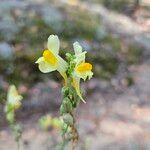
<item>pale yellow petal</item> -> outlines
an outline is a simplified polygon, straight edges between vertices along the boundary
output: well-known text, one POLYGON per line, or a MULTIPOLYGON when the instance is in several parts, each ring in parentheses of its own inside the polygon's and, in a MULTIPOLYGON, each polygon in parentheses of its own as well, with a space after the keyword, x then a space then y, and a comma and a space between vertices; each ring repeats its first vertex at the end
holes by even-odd
POLYGON ((48 49, 52 51, 54 54, 58 54, 59 52, 60 43, 59 39, 57 35, 50 35, 48 39, 48 41, 47 45, 48 49))
POLYGON ((40 64, 39 63, 43 61, 44 59, 45 58, 41 57, 34 63, 40 64))
POLYGON ((85 56, 87 52, 85 51, 77 55, 76 56, 76 60, 75 58, 76 65, 80 65, 78 64, 86 62, 85 61, 85 56))
POLYGON ((78 71, 77 76, 81 78, 85 81, 87 78, 90 79, 92 78, 93 74, 93 72, 92 71, 88 71, 84 73, 79 73, 78 71))
POLYGON ((82 53, 82 49, 81 45, 77 42, 76 41, 73 45, 74 51, 75 51, 75 55, 81 54, 82 53))
POLYGON ((92 70, 91 72, 90 70, 87 74, 88 78, 89 81, 92 77, 93 75, 93 74, 92 70))
POLYGON ((7 101, 10 101, 11 97, 17 96, 18 94, 18 93, 15 86, 13 85, 11 85, 8 90, 7 99, 7 101))
POLYGON ((84 99, 82 97, 80 89, 80 78, 76 76, 74 76, 73 79, 73 85, 77 93, 77 94, 81 100, 85 103, 86 103, 84 99))
POLYGON ((67 83, 67 77, 66 72, 67 66, 67 62, 59 56, 58 57, 58 64, 57 71, 61 74, 65 81, 65 86, 67 83))
POLYGON ((82 48, 80 44, 77 42, 76 41, 73 45, 75 53, 76 59, 75 58, 76 65, 81 64, 79 63, 84 63, 85 61, 85 55, 87 52, 86 51, 82 52, 82 48))
POLYGON ((57 65, 54 65, 54 66, 49 63, 45 61, 43 57, 41 57, 35 62, 38 63, 39 67, 39 70, 44 73, 48 73, 56 70, 57 69, 57 65))

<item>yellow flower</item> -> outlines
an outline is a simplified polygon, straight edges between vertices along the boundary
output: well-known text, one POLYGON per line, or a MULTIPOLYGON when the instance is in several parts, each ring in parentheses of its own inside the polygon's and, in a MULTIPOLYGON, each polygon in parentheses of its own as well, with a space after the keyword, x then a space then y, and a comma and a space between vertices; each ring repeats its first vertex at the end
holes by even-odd
POLYGON ((57 35, 50 35, 48 39, 48 41, 47 45, 48 49, 44 50, 43 55, 43 56, 39 58, 39 59, 35 62, 39 64, 39 70, 44 73, 48 73, 56 70, 62 75, 65 80, 65 84, 67 81, 66 70, 67 65, 66 61, 62 59, 59 55, 59 51, 60 43, 57 35))
POLYGON ((57 129, 61 129, 62 125, 62 123, 60 119, 56 117, 52 117, 51 115, 46 115, 42 117, 39 119, 39 124, 42 129, 46 130, 50 127, 52 127, 57 129))
POLYGON ((9 105, 15 109, 15 110, 19 108, 21 105, 21 100, 24 98, 22 96, 18 94, 16 87, 13 85, 12 84, 9 88, 7 96, 7 101, 8 105, 9 105))
POLYGON ((85 62, 85 56, 86 52, 84 52, 86 51, 82 52, 82 48, 78 42, 75 42, 73 45, 75 53, 76 58, 75 61, 76 64, 75 67, 73 74, 73 86, 74 86, 76 91, 78 95, 81 99, 84 103, 85 102, 83 98, 82 97, 80 89, 80 79, 82 78, 84 80, 88 79, 86 78, 90 79, 93 75, 93 72, 91 71, 92 69, 92 65, 89 63, 85 62))
POLYGON ((42 117, 39 119, 39 124, 42 129, 46 130, 50 127, 52 122, 52 118, 51 115, 47 115, 42 117))

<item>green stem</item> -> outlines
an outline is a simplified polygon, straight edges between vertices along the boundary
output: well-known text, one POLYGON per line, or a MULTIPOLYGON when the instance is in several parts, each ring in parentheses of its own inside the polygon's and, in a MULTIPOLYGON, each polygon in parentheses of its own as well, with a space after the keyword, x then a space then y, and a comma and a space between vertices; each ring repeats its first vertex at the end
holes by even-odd
POLYGON ((79 139, 79 135, 77 130, 75 126, 76 122, 73 114, 72 112, 71 114, 74 120, 74 123, 71 128, 72 128, 72 132, 73 136, 72 141, 72 150, 75 150, 77 143, 79 139))
POLYGON ((19 140, 15 141, 17 142, 17 150, 20 150, 20 144, 19 140))
POLYGON ((72 141, 72 150, 75 150, 75 148, 77 144, 79 137, 77 130, 75 126, 76 123, 74 115, 74 110, 77 106, 78 101, 75 97, 74 94, 76 93, 72 90, 74 90, 71 83, 72 83, 72 78, 70 77, 69 76, 66 88, 69 91, 64 91, 63 96, 64 96, 63 98, 62 107, 65 109, 61 115, 64 116, 62 115, 70 114, 70 117, 71 115, 73 121, 72 124, 69 124, 65 123, 64 121, 64 127, 67 124, 67 128, 65 130, 63 127, 63 135, 62 133, 63 144, 62 144, 63 146, 70 141, 72 141), (70 102, 71 104, 71 110, 70 107, 69 108, 68 110, 66 106, 67 105, 68 107, 68 105, 70 106, 70 102), (67 101, 66 103, 66 99, 67 97, 67 101), (69 130, 70 127, 70 132, 69 130), (70 135, 69 137, 67 136, 70 135))

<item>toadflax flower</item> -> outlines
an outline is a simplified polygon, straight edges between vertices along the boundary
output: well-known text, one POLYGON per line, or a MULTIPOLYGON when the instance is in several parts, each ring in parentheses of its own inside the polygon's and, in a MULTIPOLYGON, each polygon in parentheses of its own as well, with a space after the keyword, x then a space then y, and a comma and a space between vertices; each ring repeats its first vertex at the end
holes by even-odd
POLYGON ((35 62, 39 64, 39 70, 44 73, 48 73, 56 70, 62 75, 65 80, 65 84, 67 81, 66 70, 67 65, 66 61, 62 59, 59 55, 59 51, 60 43, 57 35, 50 35, 48 39, 47 48, 49 49, 44 50, 43 55, 43 56, 39 58, 39 59, 35 62))
POLYGON ((80 89, 80 79, 83 79, 84 81, 88 78, 89 80, 93 75, 92 69, 92 65, 89 63, 85 62, 85 56, 86 52, 84 52, 86 51, 82 52, 82 48, 78 42, 75 42, 73 45, 75 53, 76 58, 75 59, 75 65, 76 63, 74 70, 72 74, 73 78, 73 86, 74 86, 76 91, 78 95, 81 99, 84 103, 85 102, 83 98, 82 97, 80 89))
POLYGON ((8 108, 9 110, 9 107, 15 110, 19 108, 21 105, 21 100, 24 98, 20 95, 19 95, 17 90, 15 86, 13 85, 12 84, 9 88, 7 96, 7 106, 6 104, 7 108, 6 106, 6 112, 8 108))

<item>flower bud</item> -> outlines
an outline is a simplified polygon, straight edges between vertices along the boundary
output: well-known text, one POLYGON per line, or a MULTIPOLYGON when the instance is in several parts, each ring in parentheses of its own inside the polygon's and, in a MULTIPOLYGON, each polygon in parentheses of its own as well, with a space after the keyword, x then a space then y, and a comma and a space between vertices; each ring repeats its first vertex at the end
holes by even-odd
POLYGON ((6 119, 11 123, 15 122, 14 121, 14 113, 12 112, 6 114, 6 119))
POLYGON ((68 113, 67 113, 63 115, 63 119, 64 123, 65 123, 70 126, 73 125, 73 117, 68 113))
POLYGON ((61 92, 62 92, 63 97, 66 97, 69 93, 69 88, 67 87, 63 87, 61 92))
POLYGON ((67 112, 66 106, 62 104, 60 108, 60 114, 63 115, 64 113, 68 113, 67 112))
POLYGON ((69 98, 65 97, 67 98, 64 98, 63 103, 64 107, 65 107, 67 112, 71 112, 72 110, 72 104, 69 98))

